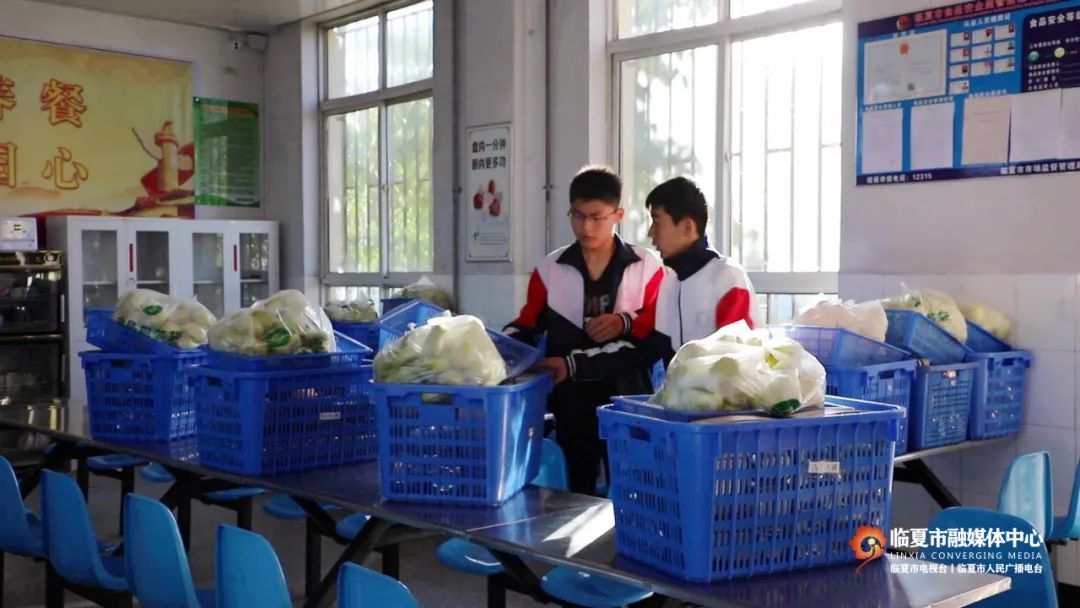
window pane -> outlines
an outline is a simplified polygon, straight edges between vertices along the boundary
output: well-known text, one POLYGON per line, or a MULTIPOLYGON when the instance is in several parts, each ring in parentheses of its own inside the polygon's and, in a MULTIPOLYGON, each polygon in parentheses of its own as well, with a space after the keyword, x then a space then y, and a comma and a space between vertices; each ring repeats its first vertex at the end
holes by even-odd
POLYGON ((623 38, 678 29, 705 25, 717 22, 719 13, 719 0, 617 0, 618 37, 623 38))
POLYGON ((326 156, 329 215, 329 265, 332 272, 380 272, 379 161, 378 157, 379 139, 378 108, 370 108, 328 118, 326 126, 326 156))
MULTIPOLYGON (((815 294, 758 294, 759 304, 764 300, 766 304, 766 318, 768 324, 778 324, 790 322, 798 313, 799 309, 817 300, 819 296, 815 294)), ((834 296, 837 294, 824 294, 828 296, 834 296)))
POLYGON ((432 44, 433 40, 433 3, 429 0, 387 13, 387 86, 396 86, 433 77, 433 70, 432 44))
POLYGON ((717 109, 717 74, 718 46, 712 45, 622 62, 620 101, 621 106, 620 171, 624 181, 623 203, 627 210, 621 229, 624 238, 635 243, 647 243, 649 219, 643 202, 652 188, 669 178, 682 175, 693 178, 705 194, 712 209, 716 197, 717 109))
POLYGON ((842 57, 842 31, 839 22, 732 43, 732 149, 730 189, 732 254, 749 270, 783 272, 836 270, 832 251, 838 252, 839 199, 826 201, 824 194, 840 184, 839 164, 833 162, 829 150, 835 149, 838 162, 840 99, 838 82, 842 57))
POLYGON ((377 311, 381 312, 382 287, 376 286, 350 287, 336 286, 327 288, 327 302, 344 301, 358 301, 362 302, 369 301, 374 305, 377 311))
POLYGON ((798 4, 808 1, 809 0, 731 0, 731 8, 730 15, 732 19, 765 12, 798 4))
POLYGON ((433 233, 430 168, 431 163, 432 121, 431 97, 392 105, 388 109, 389 197, 389 221, 390 271, 395 272, 431 271, 433 267, 433 233))
POLYGON ((373 91, 379 88, 380 65, 379 56, 379 18, 375 16, 327 30, 327 93, 329 98, 349 96, 373 91))

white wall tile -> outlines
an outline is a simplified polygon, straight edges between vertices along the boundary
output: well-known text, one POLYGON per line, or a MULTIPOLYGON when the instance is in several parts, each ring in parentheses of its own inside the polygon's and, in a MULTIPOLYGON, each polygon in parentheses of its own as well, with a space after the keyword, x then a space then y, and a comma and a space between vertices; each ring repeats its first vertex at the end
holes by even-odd
POLYGON ((958 452, 953 452, 930 457, 923 460, 925 463, 951 492, 957 495, 962 485, 961 454, 958 452))
POLYGON ((908 483, 893 483, 891 527, 926 527, 937 510, 936 504, 920 485, 908 483))
POLYGON ((961 493, 961 501, 964 507, 972 507, 996 510, 998 505, 998 493, 987 493, 965 490, 961 493))
POLYGON ((1017 454, 1023 454, 1042 451, 1046 451, 1050 453, 1052 472, 1054 514, 1062 514, 1067 510, 1072 489, 1073 474, 1077 460, 1076 453, 1076 443, 1077 439, 1076 430, 1026 425, 1022 429, 1017 444, 1017 454))
POLYGON ((876 299, 883 297, 883 279, 881 275, 863 274, 840 274, 838 280, 839 294, 842 299, 850 299, 859 302, 876 299))
POLYGON ((1077 283, 1075 275, 1022 275, 1017 282, 1017 307, 1015 341, 1020 348, 1031 349, 1074 350, 1076 345, 1076 301, 1077 283))
POLYGON ((1007 440, 992 445, 961 451, 961 468, 962 474, 961 487, 964 492, 973 492, 994 495, 996 504, 996 498, 1000 490, 1001 483, 1008 466, 1016 456, 1015 440, 1007 440))
POLYGON ((957 297, 962 301, 985 304, 1001 311, 1014 321, 1014 326, 1017 318, 1017 285, 1018 277, 1014 275, 967 275, 962 278, 960 291, 957 297))
POLYGON ((1023 419, 1025 424, 1072 429, 1076 427, 1077 370, 1080 365, 1080 358, 1075 353, 1044 350, 1035 350, 1033 354, 1033 361, 1026 381, 1023 419))
POLYGON ((1052 562, 1056 562, 1054 571, 1056 580, 1062 583, 1073 585, 1080 585, 1080 543, 1072 542, 1062 546, 1053 546, 1052 562))

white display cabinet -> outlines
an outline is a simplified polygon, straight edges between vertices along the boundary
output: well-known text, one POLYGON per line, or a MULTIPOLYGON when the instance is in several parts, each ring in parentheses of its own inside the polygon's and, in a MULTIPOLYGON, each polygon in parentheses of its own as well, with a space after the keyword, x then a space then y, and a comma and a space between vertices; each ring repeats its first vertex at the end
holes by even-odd
POLYGON ((48 218, 46 231, 48 247, 66 251, 66 301, 65 334, 70 397, 85 403, 85 385, 78 353, 93 348, 86 343, 85 310, 93 308, 112 308, 121 294, 136 288, 145 288, 186 298, 196 298, 218 317, 234 312, 279 290, 278 224, 268 221, 152 219, 65 216, 48 218))

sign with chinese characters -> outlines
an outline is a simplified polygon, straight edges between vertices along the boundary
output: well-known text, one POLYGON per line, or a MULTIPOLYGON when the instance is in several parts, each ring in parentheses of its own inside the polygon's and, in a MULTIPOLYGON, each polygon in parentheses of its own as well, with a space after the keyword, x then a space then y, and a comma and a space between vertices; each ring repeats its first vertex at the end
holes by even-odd
POLYGON ((199 98, 195 98, 195 147, 197 163, 196 180, 196 203, 202 205, 221 205, 259 207, 260 195, 259 111, 257 104, 199 98))
POLYGON ((465 212, 467 231, 467 261, 511 261, 511 201, 509 194, 511 186, 510 147, 511 130, 509 124, 469 128, 466 144, 467 179, 465 183, 465 212))
POLYGON ((40 216, 72 214, 171 217, 193 217, 195 203, 192 128, 192 65, 187 63, 10 38, 0 37, 0 215, 40 216))
POLYGON ((1070 172, 1080 170, 1080 0, 982 0, 923 10, 859 24, 857 185, 876 185, 979 177, 1070 172))

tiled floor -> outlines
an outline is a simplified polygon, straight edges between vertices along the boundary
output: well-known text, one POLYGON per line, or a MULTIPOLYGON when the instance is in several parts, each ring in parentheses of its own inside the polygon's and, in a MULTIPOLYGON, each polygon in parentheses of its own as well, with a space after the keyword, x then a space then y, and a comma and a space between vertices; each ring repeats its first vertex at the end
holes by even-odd
MULTIPOLYGON (((441 539, 433 538, 405 544, 401 550, 401 579, 410 589, 423 607, 456 608, 485 607, 486 589, 482 578, 461 573, 444 566, 433 554, 441 539)), ((266 515, 257 504, 254 519, 254 529, 268 538, 274 546, 282 563, 290 589, 294 590, 294 599, 302 594, 304 561, 303 550, 304 522, 286 522, 266 515)), ((214 586, 214 536, 217 523, 234 523, 234 512, 194 503, 192 546, 190 557, 194 579, 197 586, 214 586)), ((6 608, 27 608, 43 606, 44 567, 27 559, 8 556, 6 562, 5 592, 2 605, 6 608)), ((98 536, 115 535, 118 527, 119 482, 94 476, 91 480, 91 515, 98 536)), ((323 566, 327 568, 340 556, 340 547, 331 541, 323 539, 323 566)), ((137 492, 158 498, 166 489, 165 485, 147 483, 139 478, 137 492)), ((510 592, 507 604, 510 608, 523 608, 541 605, 526 597, 510 592)), ((68 593, 66 606, 92 605, 68 593)), ((38 513, 38 491, 28 498, 28 506, 38 513)), ((364 564, 377 570, 380 566, 380 558, 377 554, 364 564)), ((668 606, 678 606, 678 602, 668 602, 668 606)))

